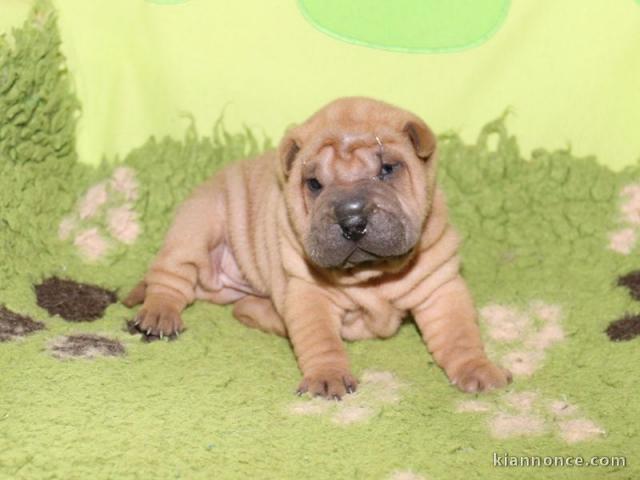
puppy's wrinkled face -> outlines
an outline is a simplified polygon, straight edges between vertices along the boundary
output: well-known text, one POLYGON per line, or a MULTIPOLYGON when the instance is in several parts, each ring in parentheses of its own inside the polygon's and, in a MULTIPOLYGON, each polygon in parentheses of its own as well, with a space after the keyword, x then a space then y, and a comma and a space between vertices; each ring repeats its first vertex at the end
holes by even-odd
POLYGON ((320 268, 347 269, 358 267, 370 268, 382 263, 398 262, 408 257, 419 240, 427 213, 430 184, 428 160, 435 146, 433 136, 426 126, 405 112, 385 104, 363 99, 348 99, 356 105, 333 104, 317 114, 299 128, 284 147, 285 163, 289 162, 290 170, 286 186, 288 196, 306 255, 311 262, 320 268), (421 141, 430 142, 428 156, 420 158, 417 146, 421 141))
POLYGON ((421 222, 404 199, 410 192, 410 180, 407 163, 400 152, 390 144, 385 145, 380 138, 346 132, 341 140, 322 146, 315 156, 306 161, 302 173, 302 180, 306 207, 310 218, 310 228, 304 242, 307 255, 316 265, 326 268, 348 268, 364 263, 372 263, 404 256, 414 247, 419 237, 421 222))

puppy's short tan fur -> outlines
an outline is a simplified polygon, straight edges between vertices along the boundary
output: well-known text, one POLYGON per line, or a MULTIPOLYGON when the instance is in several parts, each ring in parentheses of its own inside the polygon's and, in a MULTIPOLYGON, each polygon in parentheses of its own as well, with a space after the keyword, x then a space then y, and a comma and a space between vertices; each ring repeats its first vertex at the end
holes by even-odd
POLYGON ((129 295, 124 304, 145 303, 135 319, 142 330, 157 335, 169 335, 182 329, 181 311, 199 298, 219 304, 234 303, 234 316, 247 325, 290 338, 303 376, 299 391, 337 399, 356 388, 357 382, 351 372, 343 341, 394 335, 406 314, 412 314, 434 359, 458 388, 472 392, 507 385, 511 374, 493 364, 484 353, 471 294, 459 273, 459 237, 448 221, 445 199, 435 182, 437 155, 435 136, 423 121, 407 111, 368 98, 345 98, 334 101, 285 135, 277 150, 227 167, 194 191, 190 198, 180 207, 159 254, 143 280, 129 295))

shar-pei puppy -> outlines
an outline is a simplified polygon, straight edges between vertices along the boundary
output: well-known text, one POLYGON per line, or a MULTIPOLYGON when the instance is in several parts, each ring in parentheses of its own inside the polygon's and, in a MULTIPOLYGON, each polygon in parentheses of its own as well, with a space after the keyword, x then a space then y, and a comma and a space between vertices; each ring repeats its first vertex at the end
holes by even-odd
POLYGON ((227 166, 194 191, 177 212, 164 244, 145 276, 124 301, 128 307, 144 302, 136 317, 138 328, 150 335, 169 336, 182 330, 181 312, 196 299, 233 305, 234 316, 246 325, 290 338, 303 378, 297 391, 336 399, 355 390, 358 382, 352 373, 343 341, 392 336, 408 313, 412 315, 432 356, 453 383, 463 391, 474 392, 507 385, 511 378, 509 372, 491 363, 483 349, 473 299, 459 271, 459 236, 449 223, 445 199, 436 182, 437 148, 435 135, 420 118, 402 109, 368 98, 343 98, 330 103, 301 124, 288 131, 275 151, 227 166))

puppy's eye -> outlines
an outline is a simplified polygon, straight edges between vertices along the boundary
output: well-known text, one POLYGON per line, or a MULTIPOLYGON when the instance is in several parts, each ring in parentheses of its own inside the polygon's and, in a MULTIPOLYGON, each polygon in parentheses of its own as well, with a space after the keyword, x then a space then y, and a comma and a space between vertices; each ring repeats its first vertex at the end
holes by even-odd
POLYGON ((380 170, 379 177, 380 179, 384 179, 388 177, 394 173, 398 168, 400 164, 397 164, 383 163, 380 170))
POLYGON ((311 178, 306 180, 306 184, 310 191, 314 192, 315 193, 319 192, 323 187, 321 183, 315 178, 311 178))

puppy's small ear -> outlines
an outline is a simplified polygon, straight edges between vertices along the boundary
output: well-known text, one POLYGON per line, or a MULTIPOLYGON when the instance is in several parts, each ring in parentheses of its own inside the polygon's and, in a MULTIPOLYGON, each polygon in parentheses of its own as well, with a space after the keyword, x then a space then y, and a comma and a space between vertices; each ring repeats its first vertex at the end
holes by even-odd
POLYGON ((280 166, 284 179, 288 177, 296 157, 300 149, 298 142, 290 135, 286 135, 281 142, 278 151, 278 155, 280 166))
POLYGON ((429 159, 434 152, 436 147, 436 138, 432 131, 424 122, 417 120, 410 120, 404 125, 403 132, 407 134, 415 150, 417 156, 425 161, 429 159))

